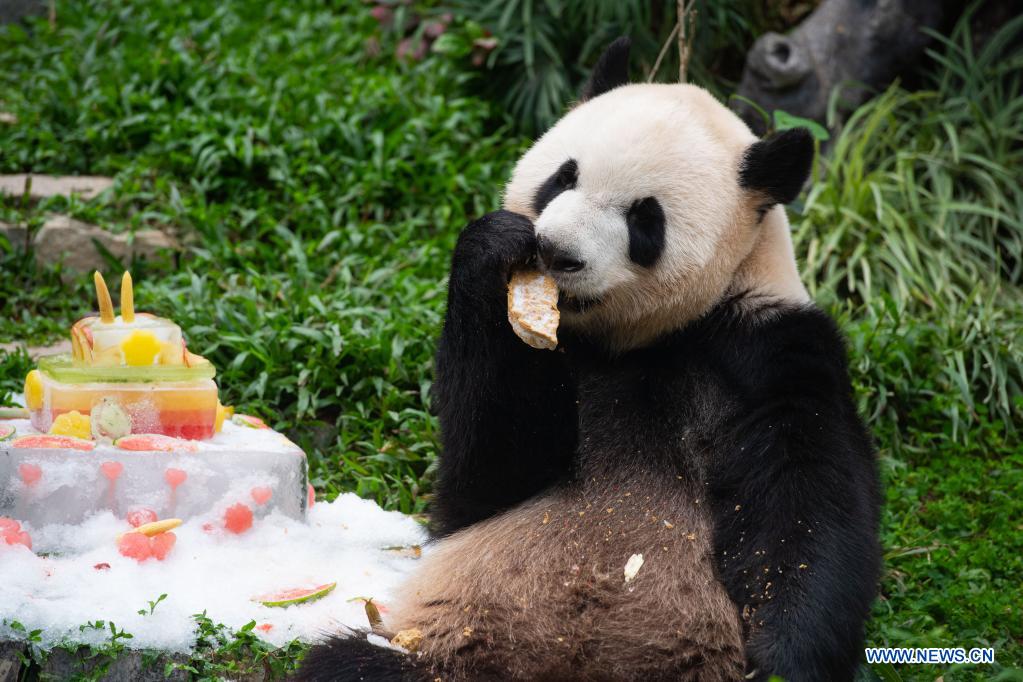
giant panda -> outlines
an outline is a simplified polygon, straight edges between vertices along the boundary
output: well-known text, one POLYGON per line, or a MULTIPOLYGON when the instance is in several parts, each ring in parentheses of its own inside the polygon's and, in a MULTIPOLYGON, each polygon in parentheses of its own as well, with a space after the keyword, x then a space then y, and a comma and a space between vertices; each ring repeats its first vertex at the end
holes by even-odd
POLYGON ((688 84, 627 84, 628 40, 619 38, 601 57, 580 101, 521 157, 507 186, 503 209, 471 223, 460 235, 452 258, 447 312, 437 351, 434 401, 443 441, 431 518, 437 539, 391 608, 382 630, 387 633, 416 628, 424 635, 418 653, 407 654, 368 643, 365 633, 331 639, 311 649, 298 677, 309 680, 765 680, 776 674, 789 681, 851 680, 858 666, 864 626, 879 576, 879 483, 873 446, 853 404, 842 339, 833 321, 813 305, 798 276, 785 209, 807 179, 815 150, 807 130, 789 130, 761 140, 706 91, 688 84), (557 351, 532 349, 513 334, 507 315, 506 289, 511 271, 538 266, 557 280, 562 318, 557 351))

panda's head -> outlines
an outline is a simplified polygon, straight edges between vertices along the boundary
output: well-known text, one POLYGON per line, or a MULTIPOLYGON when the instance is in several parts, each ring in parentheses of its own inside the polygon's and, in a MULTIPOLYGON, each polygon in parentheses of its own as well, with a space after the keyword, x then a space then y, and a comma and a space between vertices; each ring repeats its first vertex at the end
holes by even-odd
POLYGON ((760 141, 740 119, 703 90, 691 85, 627 84, 628 41, 620 38, 603 54, 579 102, 522 156, 505 191, 505 207, 533 219, 542 266, 555 278, 561 291, 562 325, 580 332, 605 338, 617 349, 640 346, 706 312, 725 296, 745 292, 765 298, 805 301, 807 297, 796 272, 783 205, 795 198, 808 175, 814 152, 809 132, 797 128, 760 141))

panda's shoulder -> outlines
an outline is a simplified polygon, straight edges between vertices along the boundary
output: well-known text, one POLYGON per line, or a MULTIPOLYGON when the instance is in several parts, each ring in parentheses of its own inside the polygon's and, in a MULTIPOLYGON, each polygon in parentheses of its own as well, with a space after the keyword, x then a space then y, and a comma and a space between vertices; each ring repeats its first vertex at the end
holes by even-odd
POLYGON ((701 322, 700 334, 705 347, 717 365, 753 390, 774 387, 811 394, 845 392, 849 389, 846 346, 843 335, 832 318, 812 303, 768 302, 754 305, 738 301, 721 307, 701 322))

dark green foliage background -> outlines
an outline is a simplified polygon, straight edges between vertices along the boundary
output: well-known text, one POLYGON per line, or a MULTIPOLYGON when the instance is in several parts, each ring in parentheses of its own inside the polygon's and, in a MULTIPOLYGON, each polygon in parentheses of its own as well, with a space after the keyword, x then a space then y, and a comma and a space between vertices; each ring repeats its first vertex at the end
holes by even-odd
MULTIPOLYGON (((0 27, 0 110, 15 113, 20 123, 0 126, 0 172, 113 175, 116 189, 92 203, 60 198, 33 205, 0 197, 0 220, 38 227, 48 212, 61 211, 121 232, 153 226, 173 231, 186 248, 169 261, 133 264, 140 308, 175 318, 187 331, 191 346, 217 363, 224 402, 262 416, 307 447, 318 494, 327 499, 351 490, 407 512, 425 511, 437 448, 435 421, 427 414, 431 356, 443 311, 448 256, 459 229, 471 218, 498 207, 502 184, 528 140, 496 100, 479 95, 481 76, 458 50, 435 51, 419 62, 394 59, 401 32, 382 30, 361 1, 112 2, 60 3, 57 21, 0 27)), ((1021 245, 1023 241, 1023 52, 1008 45, 1023 28, 1017 20, 984 50, 975 50, 964 28, 935 46, 927 89, 912 94, 894 87, 857 111, 818 162, 818 183, 792 208, 796 249, 808 285, 848 332, 853 377, 862 412, 876 435, 888 495, 883 524, 887 569, 867 641, 873 645, 996 647, 994 667, 919 666, 865 671, 864 676, 911 680, 1023 680, 1023 454, 1018 433, 1023 392, 1021 245)), ((0 238, 0 341, 53 342, 92 305, 87 276, 62 278, 59 267, 36 267, 33 254, 0 238)), ((234 641, 207 621, 208 637, 192 666, 197 678, 234 672, 247 661, 272 661, 275 675, 289 668, 301 647, 268 653, 249 632, 234 641)), ((18 390, 31 363, 21 352, 0 352, 0 399, 18 390)), ((473 13, 464 7, 449 27, 448 47, 472 43, 473 13)), ((710 2, 698 31, 733 25, 735 42, 755 35, 762 25, 715 24, 710 2)), ((595 34, 615 28, 598 16, 595 34)), ((497 39, 515 45, 514 33, 497 39)))

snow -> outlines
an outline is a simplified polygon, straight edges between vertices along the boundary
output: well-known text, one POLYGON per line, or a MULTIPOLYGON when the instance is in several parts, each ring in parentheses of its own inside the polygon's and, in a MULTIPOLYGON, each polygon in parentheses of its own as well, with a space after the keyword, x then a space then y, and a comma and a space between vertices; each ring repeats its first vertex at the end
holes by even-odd
POLYGON ((64 641, 98 644, 109 640, 110 632, 79 627, 91 621, 104 620, 133 635, 127 646, 186 653, 194 644, 196 624, 192 616, 205 611, 210 619, 236 629, 254 620, 257 624, 254 634, 277 646, 294 639, 313 640, 342 627, 367 627, 364 605, 354 597, 369 597, 385 610, 397 585, 416 567, 418 560, 388 547, 422 545, 427 533, 415 520, 348 493, 330 503, 318 502, 309 510, 305 524, 275 510, 242 535, 233 535, 218 527, 204 529, 203 518, 192 518, 174 531, 178 542, 164 562, 151 559, 139 563, 117 553, 116 537, 132 528, 108 511, 99 512, 77 525, 54 524, 39 528, 25 527, 31 534, 35 553, 22 546, 0 544, 0 640, 19 638, 9 624, 16 620, 29 631, 40 629, 43 649, 64 641), (255 596, 295 588, 309 587, 337 581, 337 588, 322 599, 285 608, 266 607, 251 600, 255 596), (150 613, 149 603, 163 594, 168 596, 150 613), (105 563, 109 569, 94 568, 105 563))

